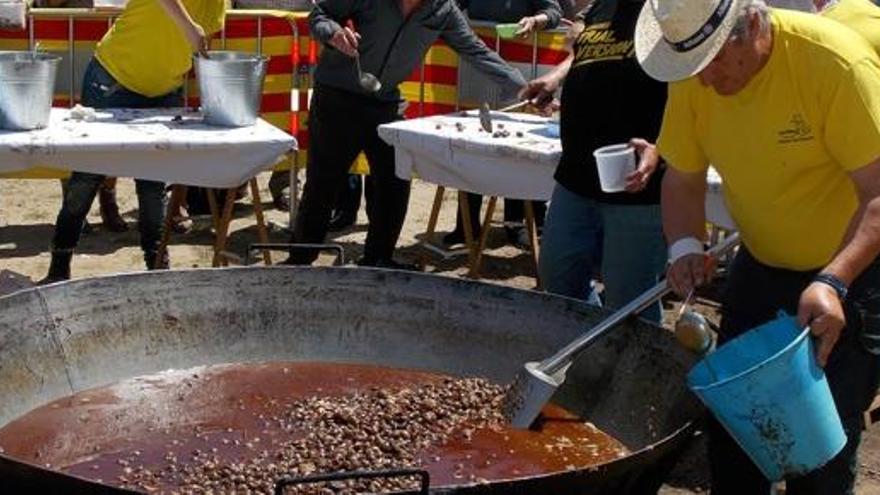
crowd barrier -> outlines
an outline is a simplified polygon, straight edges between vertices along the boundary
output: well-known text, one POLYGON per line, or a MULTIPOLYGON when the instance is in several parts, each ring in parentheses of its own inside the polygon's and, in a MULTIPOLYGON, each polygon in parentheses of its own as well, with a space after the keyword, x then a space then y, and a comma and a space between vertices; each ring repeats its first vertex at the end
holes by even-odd
MULTIPOLYGON (((296 159, 298 167, 305 167, 309 145, 308 122, 309 97, 320 46, 310 35, 306 13, 271 10, 229 10, 224 28, 212 41, 212 48, 256 52, 270 57, 261 106, 261 118, 296 136, 300 150, 296 159)), ((111 25, 118 12, 83 9, 31 9, 27 28, 19 31, 0 31, 0 50, 23 50, 38 49, 59 54, 63 57, 55 90, 55 106, 72 106, 78 99, 83 72, 96 44, 111 25)), ((405 113, 408 118, 447 113, 474 106, 485 101, 498 106, 497 97, 482 77, 461 61, 456 53, 442 41, 438 41, 428 51, 423 61, 400 86, 402 94, 409 104, 405 113)), ((565 32, 561 30, 543 31, 522 39, 501 39, 496 35, 493 23, 473 22, 473 27, 478 36, 529 79, 541 75, 565 59, 565 32)), ((57 170, 37 168, 0 176, 8 178, 56 178, 65 175, 57 170)), ((186 87, 187 105, 198 107, 197 86, 191 76, 186 87)), ((367 171, 366 161, 361 156, 353 170, 363 173, 367 171)), ((279 163, 277 169, 287 169, 291 163, 279 163)))

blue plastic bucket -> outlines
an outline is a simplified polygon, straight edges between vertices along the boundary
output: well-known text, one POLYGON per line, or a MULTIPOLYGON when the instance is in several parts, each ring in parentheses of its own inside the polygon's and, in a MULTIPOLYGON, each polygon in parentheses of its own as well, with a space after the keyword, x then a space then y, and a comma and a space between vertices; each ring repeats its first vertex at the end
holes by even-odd
POLYGON ((795 318, 780 314, 779 318, 753 329, 722 346, 696 364, 687 377, 690 388, 705 404, 769 480, 778 481, 791 476, 801 475, 820 467, 832 459, 845 445, 846 437, 824 373, 817 363, 809 330, 799 329, 795 318))

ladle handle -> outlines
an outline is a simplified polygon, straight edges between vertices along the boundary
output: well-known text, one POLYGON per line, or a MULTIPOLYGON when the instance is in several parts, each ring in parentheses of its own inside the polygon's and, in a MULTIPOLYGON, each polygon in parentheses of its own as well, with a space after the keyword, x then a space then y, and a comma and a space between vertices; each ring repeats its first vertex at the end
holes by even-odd
POLYGON ((528 99, 521 101, 496 110, 499 112, 509 112, 521 108, 533 102, 528 99))
POLYGON ((347 471, 325 474, 314 475, 302 477, 283 477, 276 481, 274 491, 275 495, 283 495, 285 487, 324 482, 364 479, 394 478, 415 476, 419 478, 420 487, 418 493, 421 495, 428 495, 430 487, 430 475, 426 470, 420 469, 415 469, 405 468, 403 469, 395 469, 372 471, 347 471))
MULTIPOLYGON (((549 375, 553 375, 572 360, 574 356, 587 347, 596 339, 612 328, 618 325, 629 316, 640 312, 658 300, 671 291, 668 282, 664 279, 632 301, 615 312, 552 356, 541 362, 538 366, 539 370, 549 375)), ((724 255, 736 247, 740 241, 739 233, 733 233, 708 251, 707 255, 716 258, 724 255)))

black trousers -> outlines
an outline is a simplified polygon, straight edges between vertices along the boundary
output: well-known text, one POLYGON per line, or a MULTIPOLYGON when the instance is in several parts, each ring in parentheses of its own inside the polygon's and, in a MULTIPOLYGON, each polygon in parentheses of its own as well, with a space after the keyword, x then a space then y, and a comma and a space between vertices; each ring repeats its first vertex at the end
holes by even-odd
MULTIPOLYGON (((804 476, 787 480, 785 492, 789 495, 835 495, 852 493, 856 470, 856 456, 862 429, 862 414, 871 404, 880 380, 880 261, 875 261, 852 285, 845 307, 847 324, 824 369, 847 436, 847 443, 842 451, 826 465, 804 476)), ((733 262, 723 300, 720 344, 775 317, 780 308, 796 316, 800 294, 811 283, 816 271, 802 272, 775 268, 762 264, 743 248, 733 262)), ((770 494, 771 484, 714 418, 709 425, 709 459, 712 477, 712 495, 770 494)))
MULTIPOLYGON (((365 261, 390 260, 405 218, 410 192, 410 183, 395 177, 394 149, 379 138, 376 130, 379 125, 401 119, 397 103, 380 101, 373 98, 324 86, 317 86, 313 93, 309 117, 310 145, 306 181, 292 239, 292 243, 319 243, 324 242, 338 190, 346 179, 352 163, 361 151, 365 153, 370 165, 371 180, 366 192, 369 224, 364 251, 365 261)), ((312 250, 294 249, 291 253, 291 262, 305 264, 315 261, 318 253, 312 250)))

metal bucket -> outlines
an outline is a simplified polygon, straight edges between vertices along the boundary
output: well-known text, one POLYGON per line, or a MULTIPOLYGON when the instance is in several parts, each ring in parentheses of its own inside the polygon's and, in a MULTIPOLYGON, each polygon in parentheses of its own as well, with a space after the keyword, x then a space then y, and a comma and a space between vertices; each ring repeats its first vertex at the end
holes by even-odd
POLYGON ((259 113, 261 94, 267 66, 267 58, 253 53, 225 51, 211 51, 208 58, 194 56, 194 64, 198 80, 202 110, 206 124, 225 127, 241 127, 253 125, 259 113))
POLYGON ((28 130, 44 128, 48 125, 58 64, 62 60, 60 56, 39 52, 21 51, 19 52, 0 52, 0 128, 12 130, 28 130))
MULTIPOLYGON (((36 407, 72 393, 163 370, 223 363, 282 361, 314 361, 371 364, 468 376, 484 376, 502 384, 511 381, 525 362, 547 356, 608 314, 583 302, 557 296, 432 275, 374 269, 277 267, 154 272, 81 280, 26 290, 0 298, 0 427, 36 407)), ((596 342, 575 361, 552 401, 577 414, 624 443, 633 454, 602 465, 542 475, 431 488, 432 495, 528 495, 552 493, 606 495, 655 493, 681 448, 690 440, 701 407, 685 386, 684 377, 695 358, 677 344, 669 331, 633 319, 596 342)), ((5 493, 125 493, 114 487, 96 485, 41 466, 60 465, 73 449, 94 452, 102 439, 78 435, 70 444, 54 445, 36 460, 37 440, 29 436, 26 445, 5 445, 0 455, 0 479, 5 493), (23 469, 23 461, 42 467, 23 469)), ((126 432, 125 421, 144 421, 140 418, 119 417, 106 431, 126 432)))

